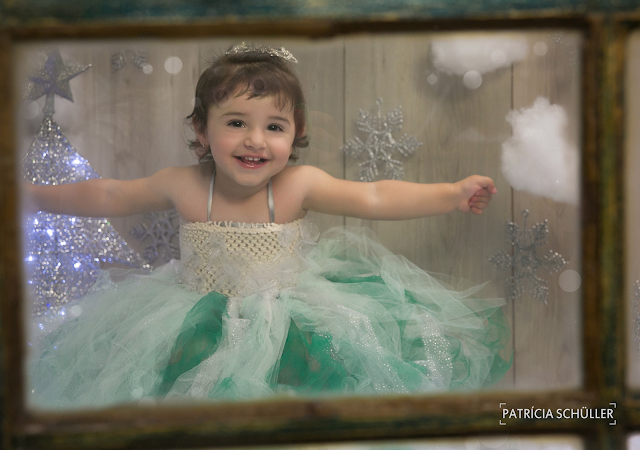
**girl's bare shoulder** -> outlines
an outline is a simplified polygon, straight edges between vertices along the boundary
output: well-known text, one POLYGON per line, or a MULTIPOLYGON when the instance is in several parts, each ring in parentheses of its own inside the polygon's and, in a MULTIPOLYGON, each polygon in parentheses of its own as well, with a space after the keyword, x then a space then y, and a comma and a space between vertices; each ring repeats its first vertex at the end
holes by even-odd
POLYGON ((168 186, 180 188, 187 184, 201 184, 205 179, 209 179, 211 175, 211 167, 207 172, 206 168, 201 165, 190 165, 192 166, 170 167, 164 168, 152 175, 159 183, 164 183, 168 186))
POLYGON ((302 187, 312 183, 320 175, 326 173, 317 167, 306 165, 294 165, 292 166, 287 166, 279 173, 274 178, 274 182, 290 185, 295 185, 302 187))
POLYGON ((152 176, 157 178, 155 184, 171 201, 183 219, 190 222, 197 221, 206 221, 206 211, 207 199, 213 166, 210 166, 204 165, 197 165, 178 167, 166 167, 152 176))
POLYGON ((167 167, 160 170, 154 175, 165 176, 176 176, 182 178, 194 178, 201 177, 204 172, 202 165, 192 165, 188 166, 183 166, 167 167))
POLYGON ((138 180, 143 183, 140 186, 148 191, 165 198, 175 206, 181 214, 189 209, 184 207, 192 201, 191 197, 199 198, 206 195, 208 188, 208 179, 210 176, 205 179, 204 170, 197 165, 192 166, 174 167, 167 167, 160 170, 146 179, 138 180))
POLYGON ((304 165, 297 166, 288 166, 277 175, 274 179, 274 189, 278 192, 284 192, 287 202, 292 205, 296 205, 299 210, 300 214, 306 213, 307 207, 305 206, 309 198, 316 191, 318 186, 329 182, 333 179, 325 172, 317 167, 304 165))

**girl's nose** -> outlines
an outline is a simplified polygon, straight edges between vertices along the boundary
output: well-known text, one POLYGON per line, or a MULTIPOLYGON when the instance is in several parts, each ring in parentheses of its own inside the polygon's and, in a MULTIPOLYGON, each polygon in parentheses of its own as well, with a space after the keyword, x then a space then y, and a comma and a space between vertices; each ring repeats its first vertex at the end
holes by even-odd
POLYGON ((245 143, 246 146, 255 149, 260 149, 265 146, 264 133, 259 129, 254 129, 249 131, 245 143))

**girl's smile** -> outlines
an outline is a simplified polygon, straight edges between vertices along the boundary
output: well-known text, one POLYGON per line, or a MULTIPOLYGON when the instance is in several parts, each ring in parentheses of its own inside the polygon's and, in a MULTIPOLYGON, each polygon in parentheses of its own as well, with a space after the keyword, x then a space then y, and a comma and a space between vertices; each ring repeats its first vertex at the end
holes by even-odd
POLYGON ((220 183, 225 187, 236 189, 240 188, 244 193, 260 190, 269 180, 286 166, 291 154, 295 133, 293 110, 283 110, 275 107, 273 96, 249 98, 249 93, 238 97, 233 97, 210 109, 206 130, 197 136, 201 143, 210 147, 216 166, 216 185, 220 183))
POLYGON ((240 162, 240 163, 244 165, 248 168, 256 168, 264 164, 267 160, 263 158, 252 157, 248 156, 238 156, 240 157, 236 157, 240 162))

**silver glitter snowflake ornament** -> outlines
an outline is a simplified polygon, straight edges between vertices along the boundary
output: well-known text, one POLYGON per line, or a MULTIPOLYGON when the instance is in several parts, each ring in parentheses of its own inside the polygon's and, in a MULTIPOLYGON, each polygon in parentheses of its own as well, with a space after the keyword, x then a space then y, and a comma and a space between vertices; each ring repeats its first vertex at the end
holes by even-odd
POLYGON ((503 271, 513 267, 513 275, 507 279, 508 300, 514 300, 524 292, 524 281, 529 280, 529 293, 537 300, 547 304, 548 290, 548 282, 536 275, 540 267, 550 273, 555 273, 561 270, 567 263, 559 253, 550 250, 543 256, 537 255, 537 248, 547 244, 549 232, 546 218, 543 223, 537 223, 527 230, 527 218, 530 212, 525 209, 522 213, 524 224, 522 231, 515 222, 507 221, 506 234, 507 243, 512 246, 512 252, 499 251, 488 260, 498 269, 503 271))
POLYGON ((140 50, 125 49, 111 56, 111 69, 113 73, 121 69, 128 63, 133 63, 134 66, 142 70, 147 63, 147 52, 140 50))
POLYGON ((141 242, 149 241, 145 249, 143 256, 148 262, 152 264, 159 258, 164 262, 174 259, 180 259, 179 236, 179 216, 176 210, 170 210, 144 214, 143 220, 130 230, 130 234, 141 242))
POLYGON ((402 129, 403 117, 400 106, 389 112, 383 117, 381 111, 382 98, 377 98, 376 103, 376 110, 370 111, 359 110, 359 117, 356 122, 358 130, 368 134, 365 142, 356 136, 340 148, 349 156, 357 158, 364 152, 368 159, 360 163, 360 181, 372 181, 379 175, 378 164, 384 164, 384 178, 397 180, 401 180, 404 175, 403 163, 392 156, 397 151, 405 157, 411 156, 422 143, 417 141, 414 137, 404 133, 398 141, 393 137, 393 133, 402 129))

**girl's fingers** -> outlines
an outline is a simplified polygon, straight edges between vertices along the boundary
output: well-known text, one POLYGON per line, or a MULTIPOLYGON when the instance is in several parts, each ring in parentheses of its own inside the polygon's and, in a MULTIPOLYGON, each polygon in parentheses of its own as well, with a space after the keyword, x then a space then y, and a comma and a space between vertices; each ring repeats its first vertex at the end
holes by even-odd
POLYGON ((478 203, 483 204, 488 204, 490 200, 490 198, 484 197, 472 197, 469 201, 470 204, 478 203))
POLYGON ((495 190, 495 185, 494 187, 492 183, 487 186, 475 192, 470 198, 468 203, 470 212, 471 212, 477 215, 482 214, 483 210, 487 208, 490 201, 495 190))
POLYGON ((493 194, 497 193, 497 190, 493 181, 491 178, 486 178, 486 183, 485 188, 489 193, 493 193, 493 194))
POLYGON ((482 210, 487 208, 489 203, 490 202, 480 199, 478 200, 470 201, 469 203, 469 207, 473 209, 474 208, 482 210))
POLYGON ((492 193, 485 189, 480 189, 482 190, 479 190, 473 195, 478 196, 486 196, 491 197, 492 195, 492 193))

